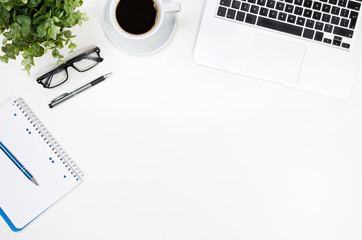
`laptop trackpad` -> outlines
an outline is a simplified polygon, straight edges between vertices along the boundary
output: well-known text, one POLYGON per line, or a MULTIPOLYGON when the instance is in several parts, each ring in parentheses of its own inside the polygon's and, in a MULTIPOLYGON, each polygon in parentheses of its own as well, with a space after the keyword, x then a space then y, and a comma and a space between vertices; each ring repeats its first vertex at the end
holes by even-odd
POLYGON ((273 79, 292 82, 297 82, 303 61, 305 50, 305 46, 287 41, 282 40, 264 35, 260 34, 256 34, 252 47, 248 65, 248 70, 254 73, 256 73, 268 79, 273 79))

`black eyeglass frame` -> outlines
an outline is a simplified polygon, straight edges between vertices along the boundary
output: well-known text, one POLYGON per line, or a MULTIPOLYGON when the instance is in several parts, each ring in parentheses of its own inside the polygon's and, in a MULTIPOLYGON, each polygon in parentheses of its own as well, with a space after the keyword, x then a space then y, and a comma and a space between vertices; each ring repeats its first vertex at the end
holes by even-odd
POLYGON ((96 66, 97 65, 105 59, 100 56, 100 51, 99 47, 95 47, 71 59, 60 65, 54 69, 43 75, 37 78, 37 82, 43 86, 45 88, 49 89, 57 87, 61 85, 67 81, 68 79, 68 70, 66 70, 70 67, 73 67, 76 71, 80 72, 84 72, 89 70, 96 66), (86 56, 91 54, 93 53, 97 53, 98 57, 97 59, 92 59, 97 63, 91 67, 87 69, 83 70, 78 69, 74 64, 74 63, 84 59, 86 58, 86 56), (58 84, 50 87, 50 84, 54 75, 64 70, 66 74, 66 79, 58 84), (42 81, 47 78, 48 78, 48 80, 44 82, 42 81))

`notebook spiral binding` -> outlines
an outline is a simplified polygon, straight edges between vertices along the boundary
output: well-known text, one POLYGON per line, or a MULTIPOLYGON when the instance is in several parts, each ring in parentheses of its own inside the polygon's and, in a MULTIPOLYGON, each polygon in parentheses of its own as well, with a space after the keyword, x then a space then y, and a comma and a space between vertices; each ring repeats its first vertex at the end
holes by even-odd
POLYGON ((69 156, 62 148, 45 127, 34 113, 22 98, 17 98, 14 102, 19 109, 30 122, 35 129, 38 133, 52 150, 60 160, 70 173, 77 181, 81 179, 84 175, 80 169, 72 160, 69 156))

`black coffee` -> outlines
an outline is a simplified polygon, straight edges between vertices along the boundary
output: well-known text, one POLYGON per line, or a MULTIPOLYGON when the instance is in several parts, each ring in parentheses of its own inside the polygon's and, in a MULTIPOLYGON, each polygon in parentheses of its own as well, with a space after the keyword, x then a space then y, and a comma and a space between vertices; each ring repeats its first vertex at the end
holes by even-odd
POLYGON ((116 11, 116 18, 121 28, 127 32, 133 34, 143 34, 151 30, 155 23, 157 19, 157 6, 153 0, 120 0, 117 6, 116 11))

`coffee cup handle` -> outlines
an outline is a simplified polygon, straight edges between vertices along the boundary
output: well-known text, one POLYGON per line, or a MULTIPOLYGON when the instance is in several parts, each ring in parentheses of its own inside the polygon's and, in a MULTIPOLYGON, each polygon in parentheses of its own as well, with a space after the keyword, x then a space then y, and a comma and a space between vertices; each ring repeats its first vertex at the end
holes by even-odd
POLYGON ((167 3, 164 3, 164 10, 166 13, 179 12, 181 11, 181 4, 176 2, 171 2, 167 3))

